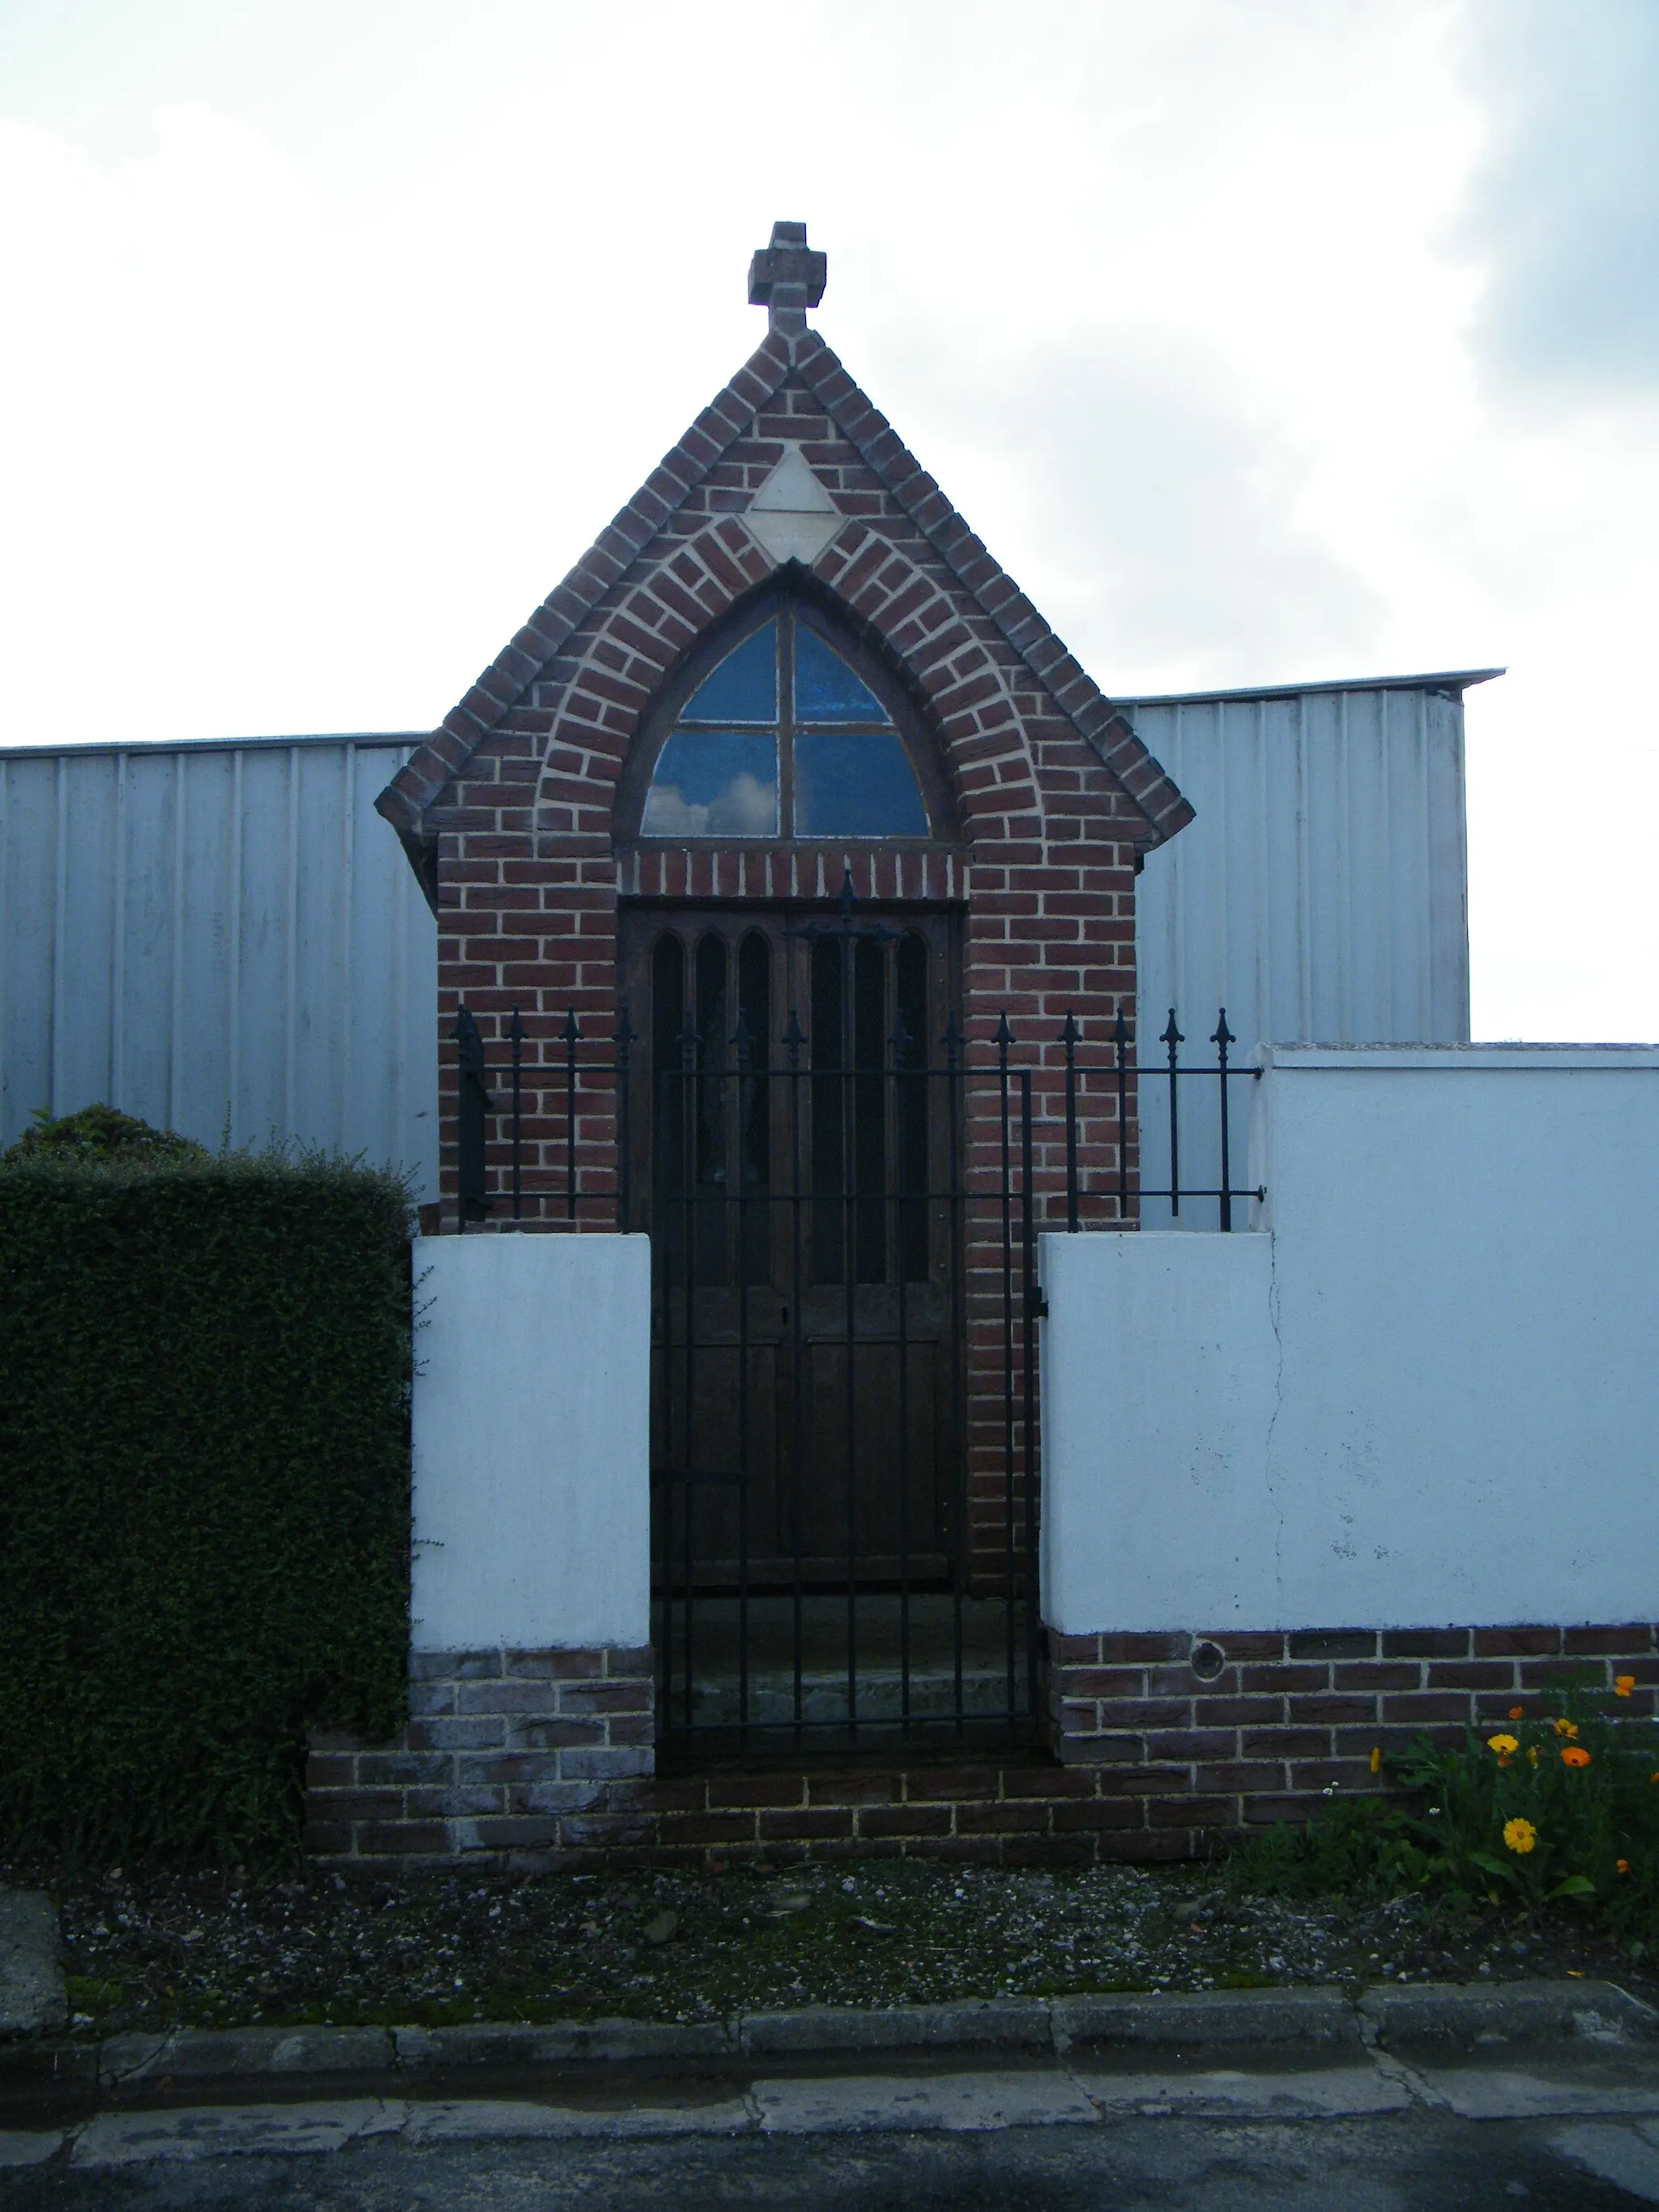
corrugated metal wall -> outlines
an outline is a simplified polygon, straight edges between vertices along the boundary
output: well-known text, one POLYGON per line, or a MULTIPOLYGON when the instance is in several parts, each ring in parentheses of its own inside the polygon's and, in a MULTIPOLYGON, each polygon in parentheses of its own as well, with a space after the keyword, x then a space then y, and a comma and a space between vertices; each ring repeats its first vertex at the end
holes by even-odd
MULTIPOLYGON (((396 838, 372 804, 412 741, 356 738, 0 752, 0 1142, 10 1142, 39 1105, 61 1114, 99 1098, 204 1140, 260 1143, 271 1132, 410 1167, 422 1198, 436 1193, 435 928, 396 838)), ((1173 1004, 1187 1036, 1183 1060, 1212 1058, 1207 1037, 1224 1003, 1243 1059, 1258 1042, 1460 1042, 1469 1035, 1461 675, 1251 694, 1196 695, 1124 702, 1133 726, 1198 811, 1195 822, 1148 860, 1138 888, 1143 1065, 1159 1061, 1156 1039, 1173 1004)), ((1218 1121, 1211 1085, 1182 1084, 1183 1183, 1218 1182, 1218 1121)), ((1169 1182, 1164 1086, 1149 1085, 1143 1103, 1144 1180, 1169 1182)), ((1181 1226, 1214 1227, 1214 1204, 1183 1208, 1181 1226)), ((1234 1180, 1243 1175, 1243 1111, 1240 1110, 1234 1180)), ((1146 1225, 1169 1225, 1168 1213, 1149 1202, 1146 1225)))
POLYGON ((99 1100, 207 1142, 260 1143, 273 1133, 409 1168, 422 1197, 436 1195, 436 929, 393 831, 374 811, 373 799, 413 747, 409 739, 311 738, 0 752, 0 1142, 11 1142, 39 1106, 60 1115, 99 1100))
MULTIPOLYGON (((1466 673, 1249 694, 1199 695, 1121 702, 1133 726, 1197 811, 1195 822, 1148 858, 1139 884, 1137 936, 1142 1065, 1162 1063, 1157 1040, 1171 1005, 1179 1010, 1183 1062, 1214 1060, 1209 1036, 1223 1005, 1242 1059, 1260 1042, 1467 1042, 1469 1032, 1462 702, 1466 673)), ((1211 1085, 1182 1084, 1182 1182, 1218 1184, 1218 1116, 1211 1085)), ((1165 1085, 1143 1095, 1143 1179, 1151 1186, 1170 1182, 1165 1085)), ((1182 1209, 1182 1227, 1215 1227, 1214 1203, 1182 1209)), ((1243 1114, 1236 1123, 1235 1181, 1243 1180, 1243 1114)), ((1145 1225, 1172 1226, 1166 1212, 1147 1202, 1145 1225)))

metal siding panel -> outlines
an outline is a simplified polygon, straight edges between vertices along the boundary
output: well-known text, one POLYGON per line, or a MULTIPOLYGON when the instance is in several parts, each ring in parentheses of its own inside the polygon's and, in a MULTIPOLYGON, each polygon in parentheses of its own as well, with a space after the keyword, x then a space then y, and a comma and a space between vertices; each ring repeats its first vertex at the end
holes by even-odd
POLYGON ((3 1096, 7 1142, 21 1133, 37 1108, 51 1108, 55 946, 53 930, 57 817, 55 764, 48 759, 6 763, 4 903, 4 1025, 0 1038, 0 1091, 3 1096))
POLYGON ((1198 818, 1168 845, 1150 854, 1139 884, 1138 944, 1144 1007, 1162 1016, 1172 994, 1186 1017, 1226 1003, 1233 1028, 1288 1042, 1453 1042, 1466 1039, 1468 979, 1461 702, 1447 696, 1372 686, 1261 699, 1175 702, 1129 710, 1135 726, 1196 807, 1198 818))
POLYGON ((288 1131, 337 1150, 343 1140, 342 1080, 346 1054, 345 1000, 350 967, 343 834, 345 820, 346 767, 339 750, 294 749, 294 775, 290 867, 294 870, 290 1105, 288 1131))
MULTIPOLYGON (((120 1094, 109 1103, 158 1126, 172 1127, 169 1088, 173 1057, 174 826, 179 780, 174 750, 129 752, 124 824, 123 960, 116 987, 124 1008, 120 1094)), ((59 1102, 59 1111, 71 1111, 86 1101, 59 1102)))
POLYGON ((100 1098, 216 1146, 228 1123, 233 1143, 258 1145, 281 1135, 406 1168, 419 1198, 436 1195, 436 929, 393 832, 373 811, 373 799, 412 747, 341 742, 83 750, 0 760, 0 1143, 14 1140, 38 1105, 66 1113, 100 1098))
POLYGON ((230 1100, 228 1007, 234 1003, 230 902, 235 835, 235 756, 222 752, 191 755, 179 752, 179 817, 177 845, 183 864, 176 894, 178 921, 173 1038, 173 1126, 216 1146, 228 1132, 230 1100))
POLYGON ((56 978, 52 1024, 52 1106, 108 1101, 112 1091, 111 1015, 114 981, 112 967, 118 876, 115 857, 118 760, 106 756, 90 759, 63 758, 58 766, 58 905, 54 925, 56 978))
POLYGON ((1430 980, 1429 1042, 1468 1042, 1471 1034, 1468 899, 1467 811, 1463 711, 1461 699, 1433 694, 1425 696, 1423 804, 1431 918, 1428 967, 1430 980))
POLYGON ((239 1023, 231 1124, 234 1144, 258 1146, 290 1133, 287 1104, 286 1015, 290 963, 288 824, 292 748, 252 750, 241 757, 242 798, 239 823, 239 952, 235 986, 239 1023))
MULTIPOLYGON (((1148 857, 1139 883, 1137 933, 1143 1064, 1160 1064, 1159 1033, 1174 1003, 1186 1036, 1182 1060, 1212 1060, 1209 1036, 1224 1004, 1243 1058, 1260 1042, 1458 1042, 1468 1039, 1462 700, 1424 690, 1365 685, 1271 696, 1165 701, 1127 709, 1134 727, 1197 810, 1193 823, 1148 857)), ((1218 1121, 1212 1085, 1182 1084, 1181 1136, 1183 1183, 1218 1180, 1218 1121)), ((1144 1180, 1151 1185, 1169 1181, 1164 1085, 1149 1084, 1142 1146, 1144 1180)), ((1183 1206, 1181 1226, 1214 1226, 1217 1208, 1183 1206)), ((1243 1176, 1243 1127, 1234 1142, 1235 1181, 1243 1176)), ((1170 1225, 1161 1208, 1147 1206, 1147 1225, 1170 1225)))

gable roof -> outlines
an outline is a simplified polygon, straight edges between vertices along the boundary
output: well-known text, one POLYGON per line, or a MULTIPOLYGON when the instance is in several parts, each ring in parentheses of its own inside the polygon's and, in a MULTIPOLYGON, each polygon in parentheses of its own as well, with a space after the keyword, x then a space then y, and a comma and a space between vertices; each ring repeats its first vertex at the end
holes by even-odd
POLYGON ((429 875, 431 840, 423 817, 485 736, 519 703, 580 624, 792 374, 805 384, 955 578, 1134 800, 1152 830, 1149 844, 1160 844, 1193 819, 1194 811, 1136 735, 1123 713, 1105 696, 951 504, 816 331, 783 332, 775 326, 750 358, 697 418, 571 571, 379 795, 375 805, 397 830, 424 881, 429 875))

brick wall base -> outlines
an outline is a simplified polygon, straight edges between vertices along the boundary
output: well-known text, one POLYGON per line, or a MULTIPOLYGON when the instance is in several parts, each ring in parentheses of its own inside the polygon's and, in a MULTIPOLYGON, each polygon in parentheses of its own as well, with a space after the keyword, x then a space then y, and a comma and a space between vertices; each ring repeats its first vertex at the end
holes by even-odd
POLYGON ((1048 1638, 1048 1711, 1053 1757, 791 1767, 669 1778, 653 1773, 653 1668, 649 1650, 422 1654, 412 1662, 410 1721, 393 1744, 316 1735, 309 1763, 307 1848, 334 1864, 385 1869, 458 1863, 495 1869, 674 1865, 717 1856, 775 1863, 885 1856, 1024 1865, 1177 1859, 1209 1853, 1244 1826, 1309 1818, 1334 1791, 1371 1791, 1370 1750, 1397 1751, 1419 1733, 1455 1741, 1468 1725, 1493 1726, 1516 1705, 1538 1713, 1546 1687, 1576 1672, 1606 1687, 1616 1673, 1636 1677, 1625 1713, 1650 1717, 1659 1698, 1659 1629, 1637 1626, 1095 1635, 1048 1638))
POLYGON ((396 1741, 374 1745, 344 1735, 313 1733, 307 1767, 306 1847, 331 1860, 400 1863, 474 1854, 499 1862, 514 1853, 558 1851, 565 1818, 601 1802, 606 1788, 651 1774, 654 1765, 653 1668, 649 1647, 414 1654, 410 1661, 410 1718, 396 1741))
POLYGON ((1370 1752, 1397 1753, 1418 1735, 1458 1742, 1467 1727, 1496 1725, 1518 1704, 1530 1716, 1543 1711, 1542 1691, 1576 1674, 1607 1688, 1616 1673, 1634 1675, 1637 1687, 1621 1712, 1650 1717, 1659 1681, 1659 1644, 1653 1624, 1565 1628, 1545 1626, 1062 1636, 1048 1635, 1048 1702, 1050 1745, 1066 1768, 1097 1770, 1102 1797, 1145 1804, 1146 1841, 1164 1832, 1185 1832, 1198 1848, 1240 1826, 1306 1819, 1323 1805, 1328 1792, 1374 1790, 1370 1752))

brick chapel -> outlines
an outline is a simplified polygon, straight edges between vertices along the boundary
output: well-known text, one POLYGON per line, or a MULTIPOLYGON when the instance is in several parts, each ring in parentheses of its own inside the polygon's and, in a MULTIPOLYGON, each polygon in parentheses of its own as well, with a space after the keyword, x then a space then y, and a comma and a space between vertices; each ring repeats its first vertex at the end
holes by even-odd
POLYGON ((1190 805, 808 323, 827 271, 800 223, 780 222, 749 270, 749 298, 768 318, 763 343, 380 796, 439 921, 442 1231, 648 1231, 654 1273, 653 1411, 659 1715, 694 1719, 691 1611, 738 1606, 742 1686, 726 1720, 750 1729, 750 1600, 793 1607, 793 1723, 804 1728, 812 1606, 896 1606, 908 1698, 913 1622, 955 1612, 954 1709, 961 1720, 964 1606, 990 1605, 987 1668, 1008 1714, 1034 1705, 1039 1660, 1031 1584, 1036 1505, 1030 1273, 1016 1249, 1086 1186, 1092 1226, 1132 1225, 1135 1150, 1133 1084, 1092 1082, 1061 1115, 1068 1068, 1135 1013, 1135 877, 1143 855, 1193 818, 1190 805))

